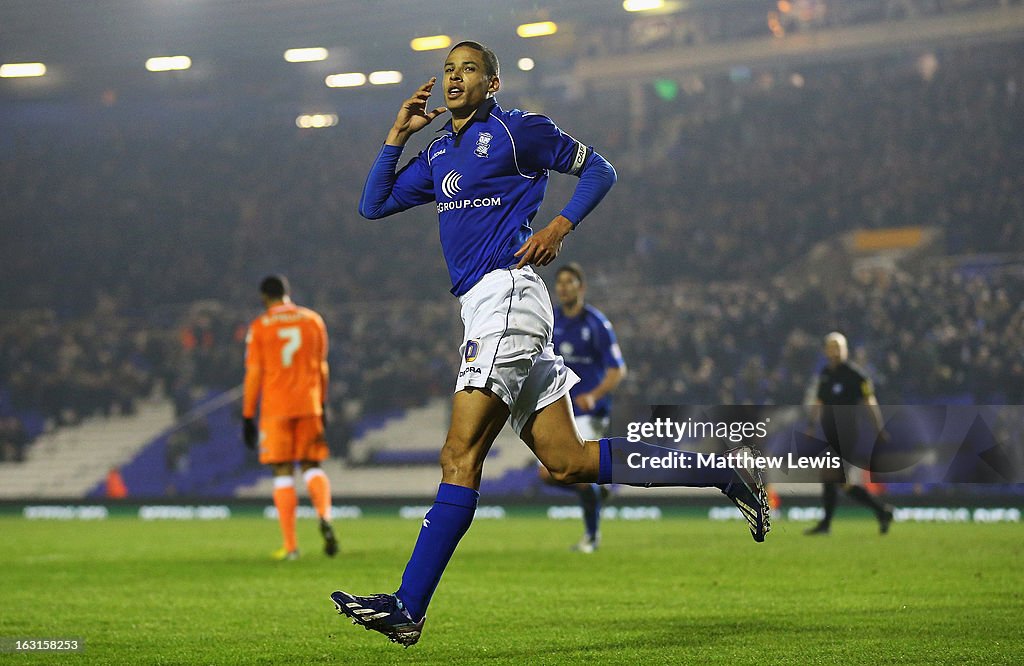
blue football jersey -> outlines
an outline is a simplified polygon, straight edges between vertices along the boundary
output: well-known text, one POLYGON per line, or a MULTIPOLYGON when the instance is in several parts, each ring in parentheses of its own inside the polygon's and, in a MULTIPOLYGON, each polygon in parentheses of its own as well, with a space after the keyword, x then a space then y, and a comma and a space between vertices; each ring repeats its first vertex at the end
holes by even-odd
MULTIPOLYGON (((598 309, 585 304, 582 313, 575 317, 567 317, 560 308, 555 308, 554 315, 553 342, 555 350, 581 379, 571 390, 570 397, 589 392, 599 385, 609 368, 623 368, 625 364, 611 323, 598 309)), ((611 395, 607 394, 598 401, 592 411, 584 412, 573 403, 574 415, 588 414, 601 417, 609 415, 611 407, 611 395)))
POLYGON ((592 187, 580 188, 561 213, 575 225, 595 206, 615 181, 614 171, 603 157, 561 130, 546 116, 514 109, 505 111, 490 97, 456 135, 449 121, 423 151, 394 173, 402 148, 384 145, 371 170, 360 203, 360 214, 374 219, 434 201, 439 219, 441 244, 456 297, 465 293, 486 273, 519 263, 514 254, 533 233, 531 223, 541 204, 550 170, 577 176, 597 165, 592 187))

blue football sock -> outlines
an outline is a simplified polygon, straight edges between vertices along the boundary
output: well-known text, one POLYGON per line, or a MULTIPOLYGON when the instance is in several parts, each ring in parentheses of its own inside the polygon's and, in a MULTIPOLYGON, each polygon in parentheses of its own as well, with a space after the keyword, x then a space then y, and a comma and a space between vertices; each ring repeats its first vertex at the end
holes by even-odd
POLYGON ((614 483, 635 486, 678 486, 699 487, 724 486, 734 479, 734 470, 726 465, 722 469, 712 465, 701 465, 696 453, 656 446, 642 441, 631 442, 624 437, 599 439, 600 452, 598 482, 602 484, 614 483))
POLYGON ((479 492, 470 488, 443 483, 439 487, 433 506, 426 515, 411 557, 404 572, 401 586, 396 594, 416 622, 424 616, 430 600, 455 549, 472 522, 479 499, 479 492))
POLYGON ((577 488, 583 512, 583 518, 587 535, 594 539, 599 531, 600 508, 601 510, 600 492, 597 484, 587 484, 582 488, 577 488))

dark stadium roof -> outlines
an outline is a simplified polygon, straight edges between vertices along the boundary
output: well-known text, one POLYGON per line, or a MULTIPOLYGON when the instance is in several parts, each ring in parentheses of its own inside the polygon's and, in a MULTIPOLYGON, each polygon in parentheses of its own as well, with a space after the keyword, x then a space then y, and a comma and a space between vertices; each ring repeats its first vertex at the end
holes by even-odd
MULTIPOLYGON (((473 38, 494 43, 496 48, 543 49, 538 39, 526 46, 513 32, 519 23, 543 20, 561 21, 563 31, 592 22, 628 19, 620 0, 501 0, 451 0, 436 2, 386 0, 378 2, 314 0, 5 0, 0 6, 0 62, 44 61, 49 69, 50 92, 89 94, 110 87, 120 88, 153 80, 143 67, 146 58, 157 55, 190 55, 197 74, 225 81, 228 77, 265 78, 296 73, 281 57, 286 48, 323 45, 332 51, 331 61, 311 66, 311 70, 356 71, 401 68, 424 58, 410 50, 409 42, 412 37, 444 33, 456 39, 473 38)), ((0 96, 11 91, 10 81, 0 82, 0 96)), ((47 87, 36 81, 37 92, 47 87)))
MULTIPOLYGON (((333 73, 397 70, 414 83, 439 72, 440 54, 412 52, 409 42, 413 37, 445 33, 455 40, 473 38, 491 45, 502 59, 506 89, 563 84, 557 80, 569 74, 589 84, 617 87, 639 75, 651 76, 787 57, 816 62, 839 54, 903 48, 971 37, 1019 38, 1024 14, 1017 5, 1003 11, 976 12, 979 22, 968 16, 928 16, 916 30, 889 14, 884 0, 843 5, 875 11, 877 24, 857 33, 858 25, 850 29, 841 49, 831 40, 797 32, 783 43, 773 43, 765 18, 778 4, 772 0, 667 0, 674 12, 713 16, 728 25, 743 24, 746 50, 725 42, 703 44, 671 54, 639 48, 626 63, 617 51, 580 63, 571 61, 587 43, 605 38, 608 28, 625 35, 637 15, 624 12, 622 0, 449 0, 445 1, 261 0, 4 0, 0 5, 0 63, 44 62, 47 76, 37 79, 0 79, 0 100, 61 100, 105 105, 132 100, 186 102, 220 100, 244 105, 283 103, 294 109, 329 103, 355 102, 357 96, 333 94, 324 84, 324 77, 333 73), (143 66, 148 57, 187 54, 193 61, 186 72, 150 73, 143 66), (331 53, 326 61, 296 64, 283 61, 286 48, 325 46, 331 53), (544 20, 558 22, 558 35, 524 40, 514 33, 518 24, 544 20), (516 60, 526 55, 538 60, 530 81, 511 81, 516 60)), ((977 1, 977 7, 992 9, 993 2, 977 1)), ((373 93, 358 96, 365 103, 373 93)))

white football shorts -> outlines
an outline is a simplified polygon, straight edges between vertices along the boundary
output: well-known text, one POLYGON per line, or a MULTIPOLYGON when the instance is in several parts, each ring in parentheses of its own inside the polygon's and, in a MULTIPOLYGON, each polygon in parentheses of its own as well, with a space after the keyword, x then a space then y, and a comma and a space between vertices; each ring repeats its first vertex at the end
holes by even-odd
POLYGON ((455 391, 460 391, 468 387, 487 388, 501 398, 509 408, 512 428, 519 434, 534 413, 566 395, 579 379, 554 352, 552 343, 553 313, 548 290, 542 279, 530 266, 521 269, 511 268, 491 271, 460 298, 462 319, 465 327, 464 339, 460 348, 461 360, 455 391))

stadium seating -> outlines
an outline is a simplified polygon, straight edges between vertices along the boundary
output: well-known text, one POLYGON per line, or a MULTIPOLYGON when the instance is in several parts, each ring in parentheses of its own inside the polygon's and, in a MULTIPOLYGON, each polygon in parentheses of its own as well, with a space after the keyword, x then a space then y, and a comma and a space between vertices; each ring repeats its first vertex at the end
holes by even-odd
MULTIPOLYGON (((141 403, 136 413, 132 415, 88 418, 79 424, 55 429, 40 436, 28 450, 24 462, 0 465, 0 498, 27 498, 31 497, 82 498, 103 478, 111 467, 118 467, 129 461, 148 440, 171 425, 174 420, 173 403, 166 401, 141 403)), ((129 484, 129 495, 133 491, 129 484)))

